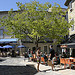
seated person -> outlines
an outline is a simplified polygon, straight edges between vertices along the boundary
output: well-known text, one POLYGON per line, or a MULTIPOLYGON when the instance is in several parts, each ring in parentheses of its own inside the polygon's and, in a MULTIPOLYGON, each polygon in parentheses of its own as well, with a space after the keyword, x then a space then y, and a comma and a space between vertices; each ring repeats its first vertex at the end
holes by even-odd
POLYGON ((42 52, 40 53, 41 57, 44 57, 44 54, 42 52))
POLYGON ((32 60, 33 56, 32 55, 32 51, 30 51, 29 56, 29 60, 32 60))
POLYGON ((46 52, 45 53, 44 58, 46 63, 48 60, 48 56, 46 52))
POLYGON ((67 56, 65 52, 63 52, 62 58, 67 58, 67 56))

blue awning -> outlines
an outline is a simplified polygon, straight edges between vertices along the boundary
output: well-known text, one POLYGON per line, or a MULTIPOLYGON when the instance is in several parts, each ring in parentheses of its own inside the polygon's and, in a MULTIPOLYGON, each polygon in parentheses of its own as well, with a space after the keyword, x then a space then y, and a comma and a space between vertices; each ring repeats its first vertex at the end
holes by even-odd
POLYGON ((18 38, 11 38, 9 39, 0 39, 0 43, 5 43, 16 42, 18 41, 18 38))

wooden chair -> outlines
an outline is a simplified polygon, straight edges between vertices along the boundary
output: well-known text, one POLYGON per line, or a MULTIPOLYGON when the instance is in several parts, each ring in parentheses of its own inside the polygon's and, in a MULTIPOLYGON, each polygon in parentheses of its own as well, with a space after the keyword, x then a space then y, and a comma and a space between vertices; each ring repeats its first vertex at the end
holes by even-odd
POLYGON ((68 64, 70 69, 71 69, 71 65, 74 63, 70 61, 72 60, 69 59, 65 59, 66 64, 68 64))
POLYGON ((41 62, 42 64, 46 64, 44 57, 41 57, 41 62))
POLYGON ((55 55, 54 63, 55 65, 58 64, 58 59, 57 61, 58 57, 56 56, 55 55))
POLYGON ((31 55, 34 57, 32 58, 34 62, 35 61, 38 59, 36 59, 36 55, 35 54, 31 55))
POLYGON ((74 57, 70 57, 70 60, 74 67, 75 70, 75 58, 74 57))
POLYGON ((65 59, 64 58, 60 58, 60 67, 62 63, 63 65, 64 63, 64 68, 65 70, 66 62, 65 64, 65 59))
POLYGON ((75 70, 75 57, 73 60, 73 65, 75 70))

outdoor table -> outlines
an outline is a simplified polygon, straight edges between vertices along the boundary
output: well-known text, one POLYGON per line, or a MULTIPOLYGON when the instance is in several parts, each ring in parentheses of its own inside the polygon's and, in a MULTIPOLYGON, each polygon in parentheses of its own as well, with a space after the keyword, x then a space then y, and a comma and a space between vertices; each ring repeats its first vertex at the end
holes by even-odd
POLYGON ((73 62, 75 62, 75 58, 68 58, 73 62))

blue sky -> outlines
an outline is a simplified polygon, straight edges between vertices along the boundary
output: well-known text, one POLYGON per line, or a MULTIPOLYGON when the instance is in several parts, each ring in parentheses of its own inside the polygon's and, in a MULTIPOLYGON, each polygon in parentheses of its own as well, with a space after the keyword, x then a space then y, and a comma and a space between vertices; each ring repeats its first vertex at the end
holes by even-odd
MULTIPOLYGON (((32 1, 34 0, 0 0, 0 11, 8 11, 12 8, 14 9, 12 10, 17 10, 18 9, 16 3, 17 2, 22 2, 23 3, 32 1)), ((35 0, 38 1, 41 3, 49 2, 53 5, 55 2, 59 4, 62 8, 67 8, 64 4, 66 0, 35 0)))

